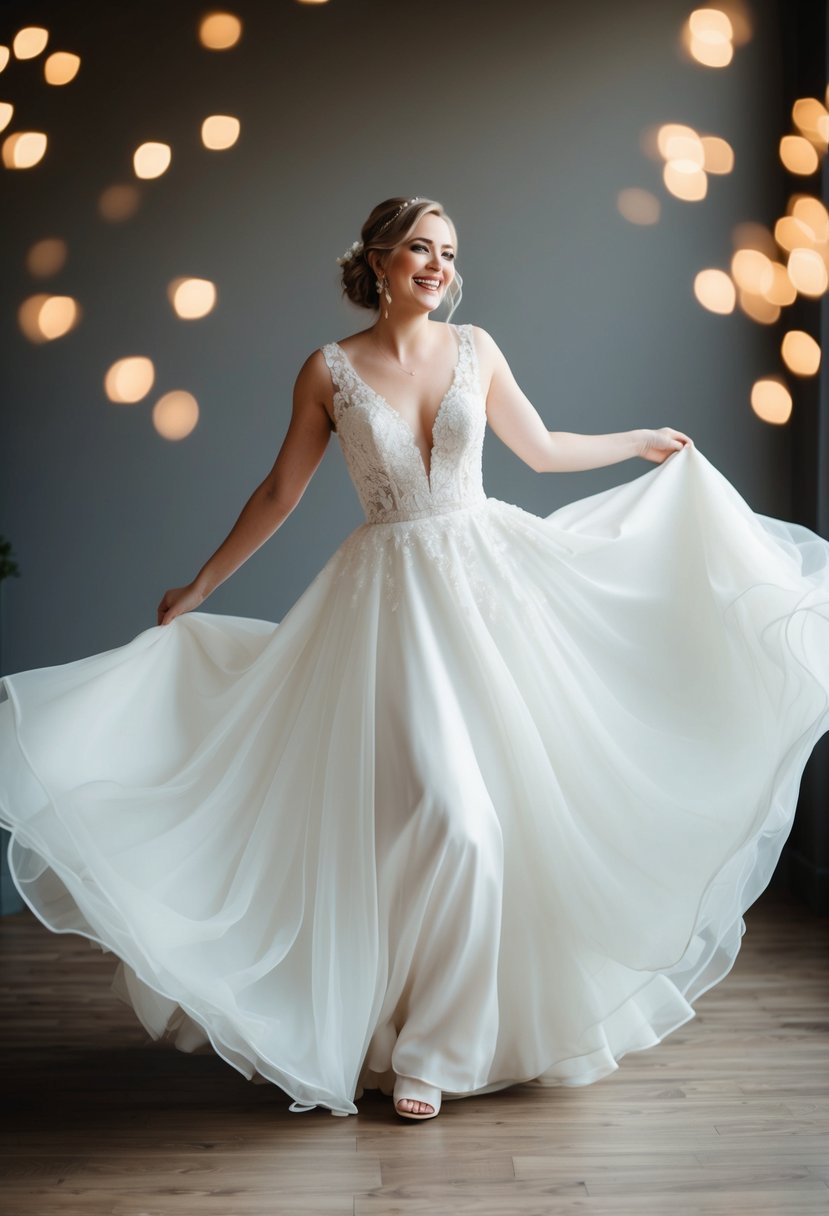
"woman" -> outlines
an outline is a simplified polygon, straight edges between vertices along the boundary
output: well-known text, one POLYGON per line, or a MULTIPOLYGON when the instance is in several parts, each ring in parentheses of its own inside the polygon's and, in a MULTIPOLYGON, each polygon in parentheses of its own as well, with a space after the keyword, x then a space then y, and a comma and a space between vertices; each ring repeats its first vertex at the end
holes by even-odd
POLYGON ((322 1106, 346 1115, 367 1086, 391 1093, 403 1118, 434 1118, 443 1100, 519 1084, 586 1085, 612 1072, 625 1052, 650 1047, 695 1015, 691 1002, 728 972, 738 952, 745 910, 766 886, 792 822, 800 775, 815 741, 829 725, 829 544, 805 528, 756 515, 683 433, 668 427, 604 435, 550 432, 518 386, 494 340, 479 327, 431 320, 439 303, 459 301, 456 230, 437 201, 394 198, 376 206, 340 265, 348 298, 379 313, 370 327, 312 353, 297 375, 291 423, 276 461, 223 543, 189 584, 164 592, 156 627, 104 655, 4 678, 9 703, 0 705, 0 818, 15 834, 9 855, 19 890, 49 928, 84 933, 120 957, 114 985, 154 1036, 167 1035, 184 1051, 210 1045, 249 1078, 273 1081, 294 1097, 293 1111, 322 1106), (278 625, 195 611, 292 513, 335 431, 366 515, 278 625), (589 469, 641 455, 658 469, 539 518, 483 493, 480 451, 486 424, 536 471, 589 469))

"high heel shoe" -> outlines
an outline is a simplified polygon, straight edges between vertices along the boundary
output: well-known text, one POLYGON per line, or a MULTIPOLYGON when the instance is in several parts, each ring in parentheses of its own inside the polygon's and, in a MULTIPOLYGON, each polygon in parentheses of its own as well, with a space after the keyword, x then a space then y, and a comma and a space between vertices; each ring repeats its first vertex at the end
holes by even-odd
POLYGON ((441 1107, 442 1090, 435 1087, 417 1078, 397 1077, 394 1084, 393 1098, 396 1112, 400 1117, 419 1120, 434 1118, 439 1112, 441 1107), (434 1111, 419 1113, 399 1109, 398 1102, 403 1099, 407 1099, 432 1105, 434 1111))

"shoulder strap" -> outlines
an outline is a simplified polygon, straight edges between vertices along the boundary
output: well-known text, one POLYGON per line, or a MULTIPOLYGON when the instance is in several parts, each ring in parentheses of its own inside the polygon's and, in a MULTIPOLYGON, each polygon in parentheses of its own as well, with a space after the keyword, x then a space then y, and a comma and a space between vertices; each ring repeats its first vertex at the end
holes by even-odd
POLYGON ((330 342, 320 348, 330 372, 336 391, 344 392, 351 383, 350 368, 343 352, 336 342, 330 342))

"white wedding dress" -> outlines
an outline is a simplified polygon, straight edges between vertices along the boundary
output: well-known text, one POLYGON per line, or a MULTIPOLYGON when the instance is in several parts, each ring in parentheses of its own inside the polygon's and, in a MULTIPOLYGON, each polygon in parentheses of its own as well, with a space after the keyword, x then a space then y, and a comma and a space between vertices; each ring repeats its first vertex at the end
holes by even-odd
POLYGON ((578 1087, 606 1077, 625 1053, 648 1048, 694 1016, 692 1002, 726 975, 738 954, 746 909, 765 888, 790 830, 802 771, 816 740, 829 726, 829 543, 805 528, 756 514, 696 447, 689 446, 628 482, 539 517, 483 493, 481 459, 486 417, 471 326, 460 325, 458 364, 435 423, 430 475, 403 416, 359 378, 338 343, 322 348, 335 385, 337 435, 366 515, 279 623, 193 611, 103 654, 6 676, 0 714, 0 821, 11 830, 10 865, 23 898, 49 929, 85 935, 119 957, 113 985, 154 1037, 166 1036, 183 1050, 212 1049, 250 1079, 272 1081, 295 1100, 291 1108, 350 1113, 366 1087, 391 1093, 395 1074, 418 1077, 456 1098, 525 1082, 578 1087))

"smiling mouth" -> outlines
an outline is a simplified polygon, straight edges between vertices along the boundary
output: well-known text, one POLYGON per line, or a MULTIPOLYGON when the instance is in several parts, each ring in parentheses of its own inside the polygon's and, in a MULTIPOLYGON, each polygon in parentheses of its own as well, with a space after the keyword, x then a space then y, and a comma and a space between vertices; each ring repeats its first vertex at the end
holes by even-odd
POLYGON ((419 286, 427 290, 435 292, 439 291, 440 287, 440 281, 435 279, 430 279, 414 278, 413 281, 419 286))

